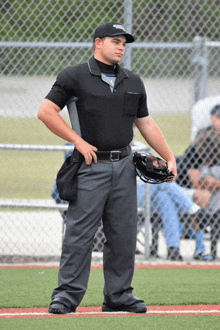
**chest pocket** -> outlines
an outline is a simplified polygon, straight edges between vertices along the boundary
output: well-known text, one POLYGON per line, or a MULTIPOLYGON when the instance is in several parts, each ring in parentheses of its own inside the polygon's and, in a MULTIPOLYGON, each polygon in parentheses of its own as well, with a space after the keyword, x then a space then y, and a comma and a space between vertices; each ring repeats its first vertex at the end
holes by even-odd
POLYGON ((133 117, 137 116, 138 107, 140 95, 138 93, 127 92, 124 96, 124 107, 123 112, 124 116, 129 116, 133 117))

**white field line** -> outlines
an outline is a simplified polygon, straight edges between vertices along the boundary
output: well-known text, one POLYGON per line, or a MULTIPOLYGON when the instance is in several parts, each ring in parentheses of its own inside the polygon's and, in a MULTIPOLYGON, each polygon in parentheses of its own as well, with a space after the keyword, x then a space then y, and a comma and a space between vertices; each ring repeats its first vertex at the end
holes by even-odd
MULTIPOLYGON (((182 311, 176 310, 171 310, 173 311, 167 310, 163 310, 165 311, 150 311, 146 313, 146 315, 155 314, 210 314, 219 313, 220 315, 220 310, 200 310, 202 311, 196 310, 180 310, 182 311)), ((0 318, 7 317, 18 316, 16 317, 23 316, 52 316, 55 314, 44 313, 30 312, 26 312, 24 313, 0 313, 0 318)), ((130 314, 132 313, 124 312, 84 312, 76 313, 78 312, 74 313, 65 314, 68 315, 78 316, 83 315, 100 315, 100 314, 104 315, 109 315, 109 316, 117 314, 130 314)))

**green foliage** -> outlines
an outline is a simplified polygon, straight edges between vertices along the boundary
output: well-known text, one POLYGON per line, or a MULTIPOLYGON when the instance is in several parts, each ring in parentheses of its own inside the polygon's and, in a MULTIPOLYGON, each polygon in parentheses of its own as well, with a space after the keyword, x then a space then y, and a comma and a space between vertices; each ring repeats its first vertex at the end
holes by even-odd
MULTIPOLYGON (((1 9, 0 13, 1 29, 1 40, 5 41, 58 42, 92 42, 92 36, 97 25, 110 21, 118 21, 124 23, 124 1, 84 0, 64 0, 60 1, 52 0, 33 1, 15 0, 6 1, 0 0, 1 9)), ((219 1, 175 0, 170 1, 164 0, 133 0, 133 26, 132 30, 137 42, 191 42, 198 35, 214 41, 220 39, 220 10, 219 1)), ((15 47, 11 48, 3 47, 1 55, 1 71, 5 74, 40 75, 55 74, 67 65, 85 61, 91 56, 92 52, 78 49, 53 48, 31 47, 21 49, 15 47)), ((183 56, 184 49, 177 49, 175 55, 172 50, 164 50, 159 56, 158 49, 148 49, 144 56, 142 50, 133 50, 133 70, 143 76, 170 76, 174 75, 183 76, 191 75, 191 58, 190 53, 183 56)))
MULTIPOLYGON (((114 13, 114 8, 123 8, 123 1, 105 1, 95 0, 91 1, 87 0, 82 1, 62 0, 63 1, 52 0, 36 1, 13 0, 6 2, 1 10, 0 19, 3 18, 2 24, 3 26, 2 36, 6 42, 7 40, 22 41, 53 41, 57 42, 64 41, 75 41, 72 39, 74 35, 77 41, 83 33, 83 41, 91 41, 93 32, 97 25, 106 19, 106 13, 108 13, 107 21, 113 19, 114 13), (94 15, 90 16, 93 11, 94 15)), ((120 10, 116 16, 118 20, 122 19, 120 10)))
MULTIPOLYGON (((55 0, 33 1, 16 0, 6 1, 1 0, 2 6, 0 17, 2 20, 2 36, 4 40, 25 41, 72 41, 74 35, 77 41, 83 31, 83 41, 91 41, 91 36, 97 24, 107 21, 114 20, 123 22, 124 0, 111 1, 95 0, 90 1, 86 0, 80 1, 65 0, 59 1, 55 0)), ((133 0, 133 19, 135 35, 138 36, 138 41, 145 41, 146 37, 150 41, 156 38, 165 41, 169 39, 183 41, 190 40, 203 31, 203 35, 214 40, 219 40, 220 22, 219 24, 220 10, 219 1, 215 0, 199 1, 195 0, 189 1, 188 0, 182 1, 176 0, 172 1, 162 0, 133 0), (157 25, 157 29, 153 28, 157 25)))
POLYGON ((154 40, 166 42, 171 40, 180 42, 191 41, 197 35, 201 35, 211 39, 212 40, 219 40, 220 30, 220 24, 219 20, 220 12, 219 0, 211 1, 213 0, 204 0, 200 1, 194 0, 176 0, 172 1, 162 0, 134 0, 133 5, 135 14, 133 20, 134 26, 133 30, 136 36, 142 36, 138 38, 139 42, 144 39, 149 41, 154 40), (144 35, 142 31, 146 31, 144 35), (211 24, 212 29, 209 28, 211 24))

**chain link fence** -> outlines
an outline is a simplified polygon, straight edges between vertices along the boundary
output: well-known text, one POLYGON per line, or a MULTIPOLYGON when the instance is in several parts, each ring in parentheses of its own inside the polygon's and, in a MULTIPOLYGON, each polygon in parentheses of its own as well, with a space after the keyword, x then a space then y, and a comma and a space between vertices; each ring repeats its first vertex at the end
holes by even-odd
MULTIPOLYGON (((188 170, 207 170, 207 165, 219 165, 218 151, 219 153, 218 135, 209 130, 204 131, 203 139, 199 141, 206 164, 195 164, 195 152, 187 154, 187 160, 180 156, 193 143, 199 129, 211 124, 209 112, 214 105, 220 103, 220 59, 220 0, 124 0, 119 1, 85 0, 41 0, 37 1, 11 0, 0 0, 0 25, 1 29, 0 46, 0 73, 1 171, 1 209, 0 213, 1 237, 0 260, 5 262, 49 260, 59 260, 64 227, 62 214, 65 210, 65 205, 58 205, 51 196, 56 174, 63 161, 65 149, 63 141, 48 131, 36 118, 39 107, 52 85, 58 73, 67 66, 87 61, 92 55, 92 36, 97 25, 110 21, 120 22, 135 36, 136 42, 128 45, 122 65, 131 69, 142 77, 147 91, 150 114, 159 125, 178 160, 179 174, 178 185, 188 198, 204 208, 203 212, 196 218, 190 214, 189 200, 184 204, 178 201, 174 191, 138 185, 139 189, 138 236, 137 249, 147 257, 166 259, 169 252, 170 259, 178 260, 172 248, 179 247, 181 255, 186 259, 192 259, 194 254, 217 253, 219 248, 219 219, 215 199, 219 189, 218 167, 211 174, 216 181, 199 187, 191 178, 189 183, 188 170), (151 204, 146 207, 146 188, 151 204), (146 217, 151 227, 146 226, 146 217), (212 147, 216 151, 213 157, 212 147)), ((101 226, 94 245, 94 250, 102 250, 103 239, 101 226)), ((62 111, 65 121, 69 121, 66 108, 62 111)), ((144 142, 136 132, 135 139, 144 142)), ((207 172, 202 175, 208 177, 207 172)))

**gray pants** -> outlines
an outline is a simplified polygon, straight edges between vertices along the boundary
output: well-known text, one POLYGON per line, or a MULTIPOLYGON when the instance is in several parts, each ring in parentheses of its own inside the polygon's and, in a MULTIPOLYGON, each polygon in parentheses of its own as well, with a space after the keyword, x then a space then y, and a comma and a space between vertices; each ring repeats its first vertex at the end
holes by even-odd
POLYGON ((68 301, 74 309, 79 305, 86 291, 88 283, 90 270, 94 236, 102 218, 104 231, 106 238, 103 253, 104 274, 105 282, 104 294, 106 303, 115 306, 122 304, 132 304, 134 301, 131 284, 133 277, 135 258, 137 227, 137 196, 135 170, 133 162, 133 156, 131 154, 119 161, 114 162, 108 161, 98 161, 98 164, 93 163, 89 166, 83 163, 78 173, 78 189, 77 202, 69 204, 66 221, 66 231, 63 243, 58 280, 58 287, 53 291, 52 300, 68 301))

